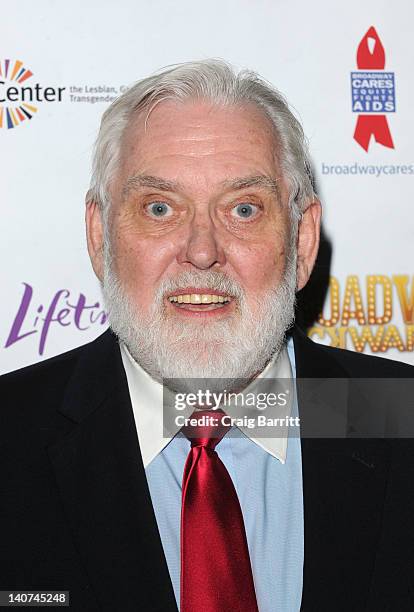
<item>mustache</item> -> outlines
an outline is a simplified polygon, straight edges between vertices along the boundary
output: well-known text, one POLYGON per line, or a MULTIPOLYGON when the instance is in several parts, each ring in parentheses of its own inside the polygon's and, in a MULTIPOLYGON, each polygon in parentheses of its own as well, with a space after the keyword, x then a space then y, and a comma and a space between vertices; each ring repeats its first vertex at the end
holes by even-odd
POLYGON ((193 287, 196 289, 209 289, 222 292, 232 296, 237 299, 242 300, 245 298, 245 291, 237 281, 221 271, 215 271, 211 270, 207 271, 191 270, 181 272, 175 277, 167 278, 161 281, 155 293, 155 300, 160 303, 166 293, 170 293, 185 287, 193 287))

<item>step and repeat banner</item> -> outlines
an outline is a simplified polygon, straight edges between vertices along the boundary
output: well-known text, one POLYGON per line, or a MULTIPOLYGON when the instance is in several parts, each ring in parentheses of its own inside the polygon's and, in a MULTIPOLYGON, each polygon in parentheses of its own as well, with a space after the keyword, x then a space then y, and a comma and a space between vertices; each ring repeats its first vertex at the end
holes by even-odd
POLYGON ((9 4, 0 24, 0 130, 2 179, 1 184, 1 234, 0 373, 6 372, 43 360, 92 340, 106 329, 107 323, 99 287, 87 255, 84 225, 84 198, 89 182, 91 153, 102 113, 130 84, 164 66, 179 62, 212 57, 227 59, 238 68, 253 68, 285 94, 308 135, 318 192, 324 207, 322 249, 311 285, 301 298, 309 336, 318 342, 414 364, 414 216, 413 212, 414 152, 413 74, 414 48, 412 33, 414 6, 407 0, 394 3, 376 1, 336 3, 275 0, 209 0, 208 4, 191 1, 141 0, 70 2, 39 0, 35 3, 24 1, 9 4))

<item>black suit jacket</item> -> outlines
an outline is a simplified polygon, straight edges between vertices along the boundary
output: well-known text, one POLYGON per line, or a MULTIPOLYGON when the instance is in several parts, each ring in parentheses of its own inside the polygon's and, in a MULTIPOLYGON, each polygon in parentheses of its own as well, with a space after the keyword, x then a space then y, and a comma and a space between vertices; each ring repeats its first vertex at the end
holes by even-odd
MULTIPOLYGON (((109 329, 93 342, 56 357, 0 377, 0 589, 69 590, 72 611, 144 612, 174 612, 177 608, 145 476, 124 369, 117 340, 109 329)), ((302 610, 307 612, 366 611, 413 612, 414 600, 414 446, 411 440, 359 439, 302 439, 305 533, 305 556, 302 610)), ((413 377, 414 367, 316 345, 297 329, 293 330, 298 377, 413 377)))

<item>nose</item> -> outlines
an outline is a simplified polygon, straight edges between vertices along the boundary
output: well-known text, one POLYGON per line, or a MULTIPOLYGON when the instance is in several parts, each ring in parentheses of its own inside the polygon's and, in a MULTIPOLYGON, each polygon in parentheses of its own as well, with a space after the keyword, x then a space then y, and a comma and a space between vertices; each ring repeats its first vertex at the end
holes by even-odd
POLYGON ((205 212, 204 214, 196 214, 189 225, 185 242, 178 255, 177 259, 179 264, 189 263, 198 268, 204 270, 208 269, 215 265, 224 265, 226 260, 224 250, 219 237, 217 229, 209 215, 205 212))

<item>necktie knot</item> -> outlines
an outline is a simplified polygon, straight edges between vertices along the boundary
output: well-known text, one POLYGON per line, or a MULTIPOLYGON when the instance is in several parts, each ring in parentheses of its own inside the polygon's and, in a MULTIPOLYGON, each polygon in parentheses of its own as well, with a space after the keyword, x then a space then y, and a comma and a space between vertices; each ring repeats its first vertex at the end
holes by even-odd
POLYGON ((186 437, 190 440, 192 447, 200 446, 214 450, 216 446, 222 439, 227 432, 232 426, 223 424, 222 420, 225 415, 224 411, 220 410, 197 410, 192 413, 189 423, 182 427, 182 431, 186 437))

